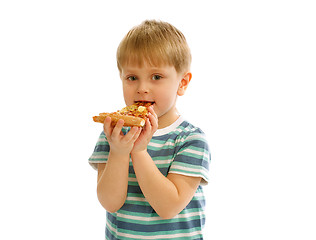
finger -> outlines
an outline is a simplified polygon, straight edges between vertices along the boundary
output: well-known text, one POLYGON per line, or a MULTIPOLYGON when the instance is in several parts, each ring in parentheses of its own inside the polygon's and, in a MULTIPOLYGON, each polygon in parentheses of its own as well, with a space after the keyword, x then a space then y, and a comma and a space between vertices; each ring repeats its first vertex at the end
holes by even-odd
POLYGON ((153 106, 150 106, 148 109, 151 114, 156 118, 158 119, 158 117, 153 108, 153 106))
POLYGON ((158 127, 158 120, 154 115, 150 113, 148 117, 150 121, 150 123, 152 127, 152 129, 155 129, 155 131, 158 127))
POLYGON ((153 109, 153 108, 154 107, 150 106, 149 111, 149 117, 152 125, 154 129, 156 128, 157 130, 158 126, 158 117, 154 110, 153 109))
POLYGON ((124 120, 123 119, 119 119, 117 123, 113 129, 112 134, 112 136, 117 137, 120 135, 122 128, 124 124, 124 120))
POLYGON ((149 133, 150 132, 152 127, 150 119, 150 115, 152 114, 149 114, 149 116, 146 120, 145 129, 145 133, 149 133))
POLYGON ((138 127, 136 132, 131 140, 131 141, 135 142, 139 137, 143 129, 144 128, 138 127))
POLYGON ((112 133, 112 129, 113 129, 111 126, 111 117, 106 117, 105 121, 104 122, 103 128, 104 130, 105 135, 106 133, 107 138, 108 138, 110 137, 112 133))
POLYGON ((124 137, 124 141, 127 142, 131 142, 129 141, 133 140, 134 137, 137 133, 139 128, 137 127, 133 127, 124 137))
POLYGON ((142 128, 138 128, 138 130, 134 136, 133 141, 135 142, 137 140, 141 133, 143 129, 142 128))

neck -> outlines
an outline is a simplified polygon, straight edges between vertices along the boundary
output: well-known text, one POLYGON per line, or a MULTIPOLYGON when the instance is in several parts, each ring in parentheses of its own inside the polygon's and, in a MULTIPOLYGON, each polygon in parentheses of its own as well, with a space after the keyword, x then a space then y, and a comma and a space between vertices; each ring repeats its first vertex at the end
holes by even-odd
POLYGON ((169 126, 173 123, 178 119, 180 115, 176 108, 175 107, 174 111, 171 111, 163 115, 158 118, 158 129, 161 129, 169 126))

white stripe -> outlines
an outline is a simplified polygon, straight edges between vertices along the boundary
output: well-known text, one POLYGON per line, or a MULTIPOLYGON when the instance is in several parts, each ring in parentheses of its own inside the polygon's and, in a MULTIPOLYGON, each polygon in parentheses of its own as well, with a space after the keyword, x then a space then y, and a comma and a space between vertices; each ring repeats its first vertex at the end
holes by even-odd
POLYGON ((201 169, 195 169, 190 167, 186 167, 177 165, 172 165, 172 166, 169 172, 172 171, 177 170, 181 170, 191 172, 199 173, 203 170, 201 169))
POLYGON ((163 160, 154 160, 154 163, 157 164, 171 164, 169 163, 173 160, 171 159, 167 159, 163 160))
POLYGON ((106 158, 108 158, 108 154, 106 155, 93 155, 89 158, 92 159, 98 159, 103 158, 101 159, 106 158))
POLYGON ((208 153, 207 151, 203 151, 203 152, 191 149, 185 149, 185 150, 178 152, 178 154, 187 153, 195 154, 196 155, 201 156, 206 159, 210 158, 209 157, 208 153))
POLYGON ((127 197, 126 200, 129 201, 145 202, 146 202, 148 201, 144 198, 140 197, 127 197))
POLYGON ((129 177, 128 180, 130 182, 137 182, 137 179, 133 177, 129 177))
POLYGON ((196 154, 194 155, 204 156, 204 152, 199 151, 191 149, 184 149, 184 150, 177 153, 178 154, 187 153, 196 154))
POLYGON ((99 138, 97 142, 98 143, 106 143, 106 142, 105 138, 99 138))
POLYGON ((173 146, 176 144, 173 142, 166 142, 162 144, 151 142, 150 141, 148 145, 152 147, 161 148, 164 146, 173 146))

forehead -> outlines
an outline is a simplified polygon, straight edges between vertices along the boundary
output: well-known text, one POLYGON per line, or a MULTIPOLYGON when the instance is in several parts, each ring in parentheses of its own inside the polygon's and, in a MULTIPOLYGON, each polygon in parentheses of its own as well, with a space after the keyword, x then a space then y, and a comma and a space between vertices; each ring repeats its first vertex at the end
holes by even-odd
POLYGON ((176 70, 174 66, 170 65, 154 65, 147 62, 145 62, 141 65, 140 65, 136 63, 132 63, 126 64, 122 66, 122 73, 135 73, 140 72, 159 73, 176 73, 176 70))
POLYGON ((126 55, 121 63, 122 68, 130 67, 139 68, 163 68, 168 66, 169 67, 173 66, 173 65, 170 60, 165 56, 167 55, 158 55, 154 53, 149 54, 145 54, 140 52, 136 53, 131 53, 126 55))

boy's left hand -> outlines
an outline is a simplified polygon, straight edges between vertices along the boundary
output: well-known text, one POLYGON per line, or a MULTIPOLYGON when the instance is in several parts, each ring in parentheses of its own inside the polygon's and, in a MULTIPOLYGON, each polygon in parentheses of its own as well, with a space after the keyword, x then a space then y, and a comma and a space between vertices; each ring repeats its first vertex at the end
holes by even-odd
POLYGON ((151 105, 148 109, 149 111, 149 115, 146 121, 146 122, 145 126, 137 140, 135 141, 134 146, 131 152, 132 153, 140 152, 145 151, 147 150, 147 146, 151 139, 153 135, 156 131, 158 128, 158 118, 155 112, 154 111, 152 106, 151 105))

